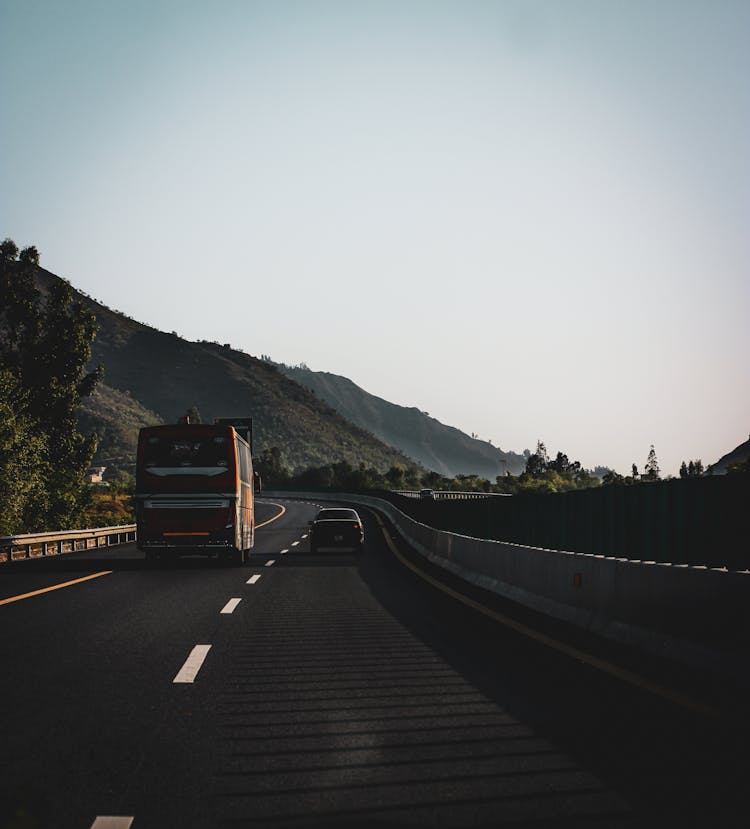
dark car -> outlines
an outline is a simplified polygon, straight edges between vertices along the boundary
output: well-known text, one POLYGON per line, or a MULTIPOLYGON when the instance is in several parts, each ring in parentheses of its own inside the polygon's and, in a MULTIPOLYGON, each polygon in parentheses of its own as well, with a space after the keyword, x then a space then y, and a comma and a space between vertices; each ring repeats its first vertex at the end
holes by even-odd
POLYGON ((333 550, 352 550, 357 553, 362 551, 364 543, 364 530, 362 522, 357 512, 353 509, 339 508, 330 508, 321 510, 310 524, 310 550, 314 553, 333 550))

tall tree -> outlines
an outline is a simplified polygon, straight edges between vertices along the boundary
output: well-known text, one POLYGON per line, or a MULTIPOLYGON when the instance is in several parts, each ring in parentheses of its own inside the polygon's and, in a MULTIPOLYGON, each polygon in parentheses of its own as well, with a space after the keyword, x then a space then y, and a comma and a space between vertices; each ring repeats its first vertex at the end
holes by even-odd
POLYGON ((644 470, 643 478, 648 481, 655 481, 660 479, 660 470, 656 454, 654 449, 654 445, 651 445, 644 470))
POLYGON ((24 265, 38 265, 40 256, 39 252, 35 246, 29 246, 20 251, 19 257, 19 262, 24 265))
POLYGON ((12 239, 6 238, 0 245, 0 259, 4 262, 10 262, 16 260, 19 252, 16 244, 12 239))
POLYGON ((536 452, 528 456, 525 469, 526 474, 534 478, 542 477, 548 469, 549 460, 545 444, 540 440, 537 444, 536 452))
POLYGON ((26 395, 11 372, 0 370, 0 535, 11 535, 34 527, 35 523, 41 521, 46 513, 48 500, 42 473, 46 466, 47 443, 44 436, 39 433, 25 414, 26 395))
POLYGON ((96 436, 80 434, 77 424, 77 413, 82 398, 91 394, 103 373, 101 367, 92 372, 86 371, 97 326, 94 315, 73 299, 72 290, 67 282, 59 281, 44 298, 34 286, 33 275, 39 255, 35 248, 25 248, 23 260, 17 258, 17 248, 11 240, 5 240, 0 249, 0 366, 12 376, 19 390, 19 414, 32 426, 35 434, 43 436, 46 449, 38 461, 46 495, 45 516, 38 515, 32 503, 28 504, 23 524, 29 530, 67 528, 75 525, 89 498, 89 490, 85 476, 96 448, 96 436))
POLYGON ((581 465, 579 461, 571 462, 565 453, 558 451, 555 459, 547 464, 548 468, 553 470, 561 474, 569 473, 578 474, 581 470, 581 465))
POLYGON ((703 475, 704 469, 703 464, 701 459, 693 460, 691 459, 688 463, 682 461, 679 472, 680 478, 689 478, 700 477, 703 475))

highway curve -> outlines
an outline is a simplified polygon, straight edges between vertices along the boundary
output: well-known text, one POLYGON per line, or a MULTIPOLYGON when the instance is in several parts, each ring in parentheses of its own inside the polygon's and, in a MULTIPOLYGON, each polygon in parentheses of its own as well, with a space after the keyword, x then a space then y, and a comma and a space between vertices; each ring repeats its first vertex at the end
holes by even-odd
MULTIPOLYGON (((50 826, 61 829, 294 826, 592 826, 743 825, 742 792, 747 776, 747 728, 725 711, 710 712, 619 679, 502 624, 434 588, 399 559, 418 560, 365 509, 365 554, 310 555, 306 534, 317 505, 289 501, 260 504, 255 552, 249 565, 239 569, 192 557, 170 565, 149 566, 133 545, 41 561, 20 562, 0 569, 1 707, 0 827, 50 826)), ((472 589, 473 601, 493 601, 472 589)))

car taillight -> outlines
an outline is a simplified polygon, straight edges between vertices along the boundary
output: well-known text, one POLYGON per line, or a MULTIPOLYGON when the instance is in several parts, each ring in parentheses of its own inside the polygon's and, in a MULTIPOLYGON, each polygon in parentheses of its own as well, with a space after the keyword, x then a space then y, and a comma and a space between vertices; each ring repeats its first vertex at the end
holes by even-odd
POLYGON ((358 523, 354 523, 353 528, 358 530, 362 529, 362 526, 358 523))

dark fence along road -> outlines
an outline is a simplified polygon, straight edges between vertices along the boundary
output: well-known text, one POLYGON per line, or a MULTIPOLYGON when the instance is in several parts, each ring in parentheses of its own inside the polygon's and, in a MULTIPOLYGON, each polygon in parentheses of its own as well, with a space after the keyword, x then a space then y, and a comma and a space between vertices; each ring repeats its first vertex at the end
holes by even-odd
POLYGON ((643 483, 631 486, 608 486, 556 494, 522 494, 509 497, 479 497, 468 499, 422 499, 387 492, 377 493, 416 520, 433 527, 475 537, 500 540, 531 546, 645 560, 745 569, 750 568, 750 548, 747 543, 747 506, 750 501, 750 474, 736 474, 643 483))
POLYGON ((2 754, 0 827, 22 825, 88 829, 102 815, 132 819, 132 829, 274 826, 653 826, 706 824, 738 826, 746 768, 737 764, 736 748, 746 740, 739 722, 706 717, 624 683, 510 630, 429 587, 394 556, 377 521, 365 509, 366 553, 311 556, 306 533, 316 505, 289 501, 282 516, 278 505, 263 504, 254 557, 247 568, 223 567, 197 558, 169 566, 147 566, 133 545, 5 566, 0 574, 0 601, 34 593, 0 605, 3 670, 0 674, 2 754), (31 816, 28 824, 11 824, 9 816, 23 808, 31 816))

